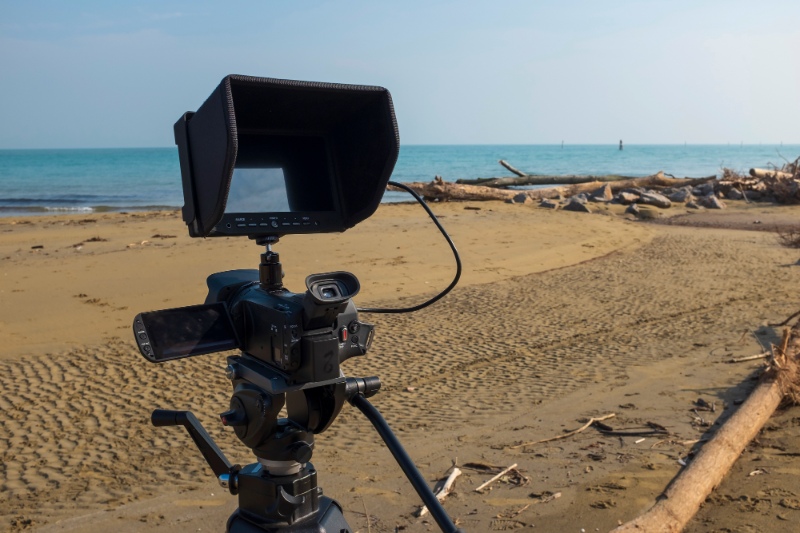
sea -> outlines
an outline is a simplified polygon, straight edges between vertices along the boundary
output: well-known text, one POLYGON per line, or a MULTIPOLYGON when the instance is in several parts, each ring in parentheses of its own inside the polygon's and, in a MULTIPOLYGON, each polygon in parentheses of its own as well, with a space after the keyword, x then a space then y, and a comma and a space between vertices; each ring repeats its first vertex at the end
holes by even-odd
MULTIPOLYGON (((449 181, 511 175, 497 163, 501 158, 525 173, 550 175, 575 174, 645 176, 661 170, 676 177, 703 177, 721 173, 723 166, 743 173, 752 167, 779 166, 800 157, 800 145, 749 145, 741 144, 719 145, 625 145, 622 151, 617 144, 601 145, 403 145, 391 179, 400 182, 429 181, 438 175, 449 181)), ((176 209, 183 205, 181 178, 176 147, 153 148, 0 150, 0 216, 176 209)), ((386 192, 384 202, 411 200, 405 193, 386 192)))

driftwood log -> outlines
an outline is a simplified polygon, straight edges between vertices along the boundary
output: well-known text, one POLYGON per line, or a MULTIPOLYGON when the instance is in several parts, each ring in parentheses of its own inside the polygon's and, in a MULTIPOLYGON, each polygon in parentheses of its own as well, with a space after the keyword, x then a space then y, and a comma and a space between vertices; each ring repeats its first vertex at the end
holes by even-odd
MULTIPOLYGON (((465 201, 508 200, 517 195, 520 191, 505 190, 479 186, 463 185, 458 185, 454 183, 444 181, 440 176, 436 176, 430 183, 417 182, 405 183, 405 185, 427 200, 438 200, 443 201, 458 200, 465 201)), ((388 190, 396 190, 392 186, 388 186, 388 190)), ((544 195, 540 198, 545 198, 551 196, 544 195)), ((558 192, 554 192, 556 197, 558 192)))
POLYGON ((727 193, 731 187, 738 189, 745 197, 752 196, 756 198, 767 198, 783 204, 800 204, 800 157, 792 163, 788 163, 780 169, 765 169, 751 168, 748 176, 744 176, 728 169, 723 169, 723 176, 719 182, 719 186, 723 193, 727 193))
POLYGON ((752 177, 760 179, 791 179, 794 177, 792 173, 778 170, 770 170, 766 169, 750 168, 749 173, 752 177))
MULTIPOLYGON (((504 160, 498 162, 517 176, 472 179, 460 179, 455 182, 445 182, 439 175, 430 183, 416 182, 408 184, 417 192, 430 200, 468 200, 473 201, 496 200, 523 200, 527 197, 532 200, 553 199, 594 192, 607 183, 614 194, 626 189, 649 188, 672 188, 695 187, 709 182, 713 182, 713 194, 720 198, 752 200, 764 199, 781 203, 800 203, 800 158, 777 169, 750 169, 749 175, 743 175, 724 167, 721 177, 711 176, 699 178, 687 178, 679 179, 663 172, 641 178, 618 175, 529 175, 514 167, 504 160), (546 186, 533 190, 512 190, 507 187, 524 186, 546 186)), ((706 188, 702 195, 711 194, 706 188)))
MULTIPOLYGON (((498 160, 499 164, 513 173, 517 177, 500 177, 469 179, 457 179, 456 184, 477 185, 500 188, 512 186, 539 185, 564 185, 601 182, 608 182, 629 181, 639 179, 635 177, 612 174, 606 175, 536 175, 523 172, 514 167, 504 160, 498 160)), ((705 181, 716 178, 716 176, 709 176, 701 179, 705 181)))
MULTIPOLYGON (((431 183, 415 182, 405 184, 419 194, 427 199, 443 201, 467 201, 510 200, 522 194, 533 200, 539 200, 592 192, 601 187, 602 183, 597 181, 561 187, 552 187, 529 190, 509 190, 483 186, 462 184, 445 181, 439 175, 431 183)), ((683 179, 666 177, 662 171, 651 176, 640 178, 632 178, 614 182, 609 184, 613 193, 629 188, 674 187, 696 186, 716 178, 683 179)), ((389 190, 394 190, 390 185, 389 190)))
POLYGON ((768 371, 763 375, 759 384, 746 401, 703 447, 689 465, 673 481, 651 509, 635 519, 614 529, 611 533, 650 532, 678 532, 682 530, 711 492, 722 480, 746 446, 757 434, 783 400, 798 403, 798 387, 800 380, 798 369, 800 350, 800 322, 790 330, 785 330, 781 348, 774 348, 774 357, 768 371))
POLYGON ((613 182, 625 180, 633 180, 638 178, 633 177, 614 175, 522 175, 524 176, 468 179, 462 179, 456 180, 456 184, 479 185, 489 187, 504 187, 513 186, 536 185, 576 184, 594 182, 613 182))

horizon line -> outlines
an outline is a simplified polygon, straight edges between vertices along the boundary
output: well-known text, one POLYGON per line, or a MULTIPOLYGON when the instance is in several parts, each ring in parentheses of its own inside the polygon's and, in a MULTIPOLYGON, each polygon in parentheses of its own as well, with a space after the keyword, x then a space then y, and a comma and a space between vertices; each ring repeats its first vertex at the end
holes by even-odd
MULTIPOLYGON (((608 143, 579 142, 569 143, 563 141, 552 143, 412 143, 400 144, 400 149, 404 146, 487 146, 602 146, 619 147, 619 141, 608 143)), ((697 143, 679 142, 657 143, 623 143, 624 146, 716 146, 747 146, 786 147, 800 146, 800 142, 788 142, 779 141, 775 143, 745 143, 740 141, 739 143, 726 142, 720 143, 697 143)), ((12 148, 0 147, 0 151, 25 151, 48 150, 126 150, 149 149, 165 149, 170 148, 177 149, 176 144, 166 146, 122 146, 100 147, 38 147, 12 148)))

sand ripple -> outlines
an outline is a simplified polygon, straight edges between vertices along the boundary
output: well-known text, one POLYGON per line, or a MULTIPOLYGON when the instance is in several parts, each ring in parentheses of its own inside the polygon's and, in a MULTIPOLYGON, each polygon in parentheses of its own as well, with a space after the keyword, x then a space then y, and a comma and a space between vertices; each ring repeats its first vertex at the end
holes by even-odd
MULTIPOLYGON (((509 420, 526 420, 534 406, 553 401, 583 386, 604 382, 611 388, 626 381, 628 368, 692 351, 699 339, 730 339, 765 319, 783 318, 783 308, 796 307, 796 295, 789 290, 800 282, 800 267, 791 266, 792 252, 775 246, 771 235, 740 232, 696 232, 670 227, 641 249, 617 253, 581 265, 458 290, 435 307, 410 315, 370 317, 379 325, 372 354, 344 365, 351 375, 381 375, 385 389, 373 400, 401 436, 419 444, 427 435, 450 434, 466 440, 484 438, 509 420)), ((102 346, 0 363, 0 525, 10 528, 22 518, 75 513, 76 509, 105 509, 158 494, 187 490, 209 482, 212 474, 183 431, 173 428, 152 428, 148 414, 156 407, 192 410, 234 462, 250 462, 249 452, 215 418, 228 404, 229 384, 223 375, 224 355, 209 356, 157 366, 143 361, 127 339, 111 339, 102 346)), ((366 449, 360 416, 347 407, 331 430, 319 438, 322 460, 350 455, 351 466, 366 449)))

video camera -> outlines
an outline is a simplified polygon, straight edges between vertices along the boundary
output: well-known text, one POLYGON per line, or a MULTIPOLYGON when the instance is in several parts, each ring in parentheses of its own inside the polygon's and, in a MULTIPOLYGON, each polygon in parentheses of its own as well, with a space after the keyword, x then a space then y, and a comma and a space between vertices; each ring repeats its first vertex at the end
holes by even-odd
MULTIPOLYGON (((183 218, 192 237, 245 236, 271 247, 281 235, 344 231, 370 216, 377 209, 398 155, 399 139, 390 95, 384 88, 281 80, 231 75, 225 78, 197 112, 184 114, 174 128, 181 166, 184 197, 183 218)), ((276 253, 268 249, 258 270, 239 270, 215 274, 208 278, 209 293, 204 305, 139 314, 135 320, 135 337, 144 357, 156 362, 237 348, 282 372, 290 383, 319 383, 339 377, 339 363, 352 356, 365 354, 372 339, 372 326, 359 322, 352 298, 359 292, 359 282, 352 274, 341 272, 308 276, 304 296, 289 292, 282 287, 282 269, 276 253)))
MULTIPOLYGON (((180 160, 184 197, 183 218, 192 237, 247 236, 266 248, 258 268, 215 273, 207 278, 208 294, 203 305, 141 313, 134 318, 133 332, 143 357, 154 363, 239 348, 242 354, 228 357, 226 374, 234 386, 229 408, 219 416, 254 453, 258 462, 244 467, 230 463, 190 412, 157 410, 151 415, 154 426, 184 425, 223 486, 239 496, 239 507, 228 521, 227 530, 235 533, 351 531, 337 502, 323 496, 311 460, 315 435, 328 428, 347 400, 369 418, 444 532, 457 530, 377 410, 366 400, 380 389, 380 379, 344 377, 339 364, 351 357, 367 353, 372 342, 375 327, 360 320, 353 300, 361 288, 355 276, 345 271, 308 275, 305 293, 292 293, 282 285, 283 271, 278 255, 272 248, 282 235, 345 231, 372 215, 378 207, 399 153, 399 136, 389 91, 379 87, 307 82, 228 75, 197 111, 184 114, 173 127, 180 160), (278 418, 285 405, 287 417, 278 418)), ((438 300, 457 283, 461 267, 455 247, 427 206, 417 197, 456 253, 457 275, 448 288, 418 307, 406 309, 360 309, 369 312, 402 312, 414 310, 438 300)))

